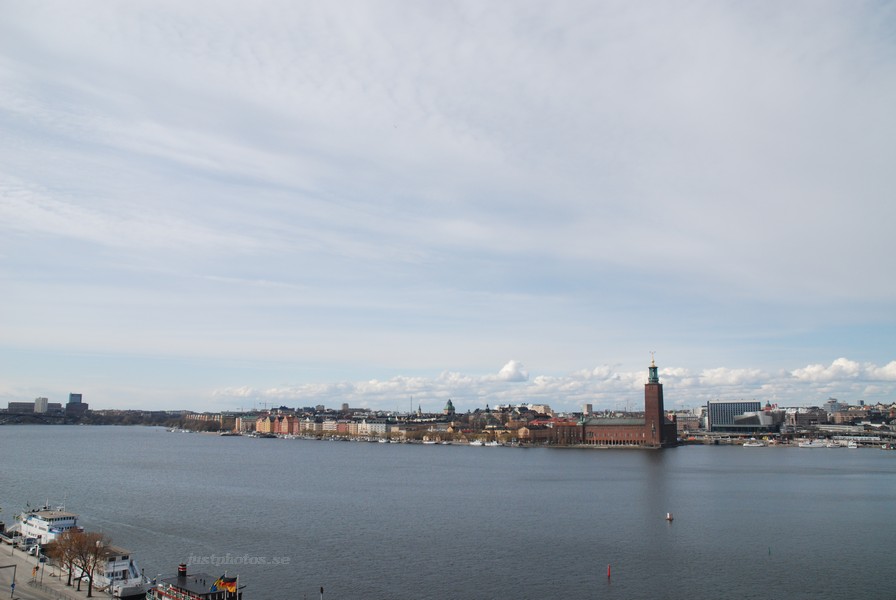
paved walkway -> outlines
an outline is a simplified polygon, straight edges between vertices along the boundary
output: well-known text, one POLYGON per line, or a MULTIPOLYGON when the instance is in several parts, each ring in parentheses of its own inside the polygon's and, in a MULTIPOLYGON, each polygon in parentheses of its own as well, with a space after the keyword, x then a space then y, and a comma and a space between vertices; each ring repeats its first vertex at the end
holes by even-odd
MULTIPOLYGON (((59 576, 60 570, 46 563, 38 564, 37 558, 6 545, 0 545, 0 600, 64 600, 84 600, 87 596, 87 581, 81 583, 82 592, 76 592, 76 586, 66 587, 67 575, 59 576), (11 586, 15 574, 15 588, 11 586)), ((110 598, 106 592, 94 590, 93 597, 101 600, 110 598)))

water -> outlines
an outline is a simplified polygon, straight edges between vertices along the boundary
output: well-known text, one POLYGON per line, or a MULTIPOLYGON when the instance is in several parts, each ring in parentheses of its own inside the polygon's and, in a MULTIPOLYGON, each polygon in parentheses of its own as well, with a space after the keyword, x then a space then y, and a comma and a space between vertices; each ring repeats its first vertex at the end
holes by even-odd
POLYGON ((322 585, 327 598, 407 599, 778 598, 893 598, 896 594, 891 575, 891 551, 896 541, 892 512, 896 502, 896 453, 878 450, 712 447, 685 447, 665 451, 525 449, 326 442, 181 434, 143 427, 0 426, 0 503, 6 522, 27 503, 65 502, 88 529, 106 532, 116 543, 131 549, 149 576, 173 574, 178 562, 198 559, 230 564, 191 565, 189 570, 240 576, 248 600, 317 598, 322 585))

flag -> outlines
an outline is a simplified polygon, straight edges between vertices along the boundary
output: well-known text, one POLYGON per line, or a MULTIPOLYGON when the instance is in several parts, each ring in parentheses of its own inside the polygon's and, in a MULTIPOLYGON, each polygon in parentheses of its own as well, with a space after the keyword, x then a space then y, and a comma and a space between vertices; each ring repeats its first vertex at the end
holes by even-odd
POLYGON ((210 589, 210 592, 224 591, 231 592, 237 592, 237 578, 221 576, 215 581, 210 589))

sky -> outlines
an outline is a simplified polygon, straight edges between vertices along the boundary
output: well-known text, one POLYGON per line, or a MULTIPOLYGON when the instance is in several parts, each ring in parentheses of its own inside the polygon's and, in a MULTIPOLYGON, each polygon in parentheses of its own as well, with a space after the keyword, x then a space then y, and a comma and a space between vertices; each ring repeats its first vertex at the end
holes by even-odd
POLYGON ((0 0, 0 404, 43 396, 64 403, 76 391, 94 408, 242 410, 284 405, 440 411, 449 397, 460 411, 503 404, 546 403, 559 410, 639 408, 653 351, 669 408, 691 408, 712 400, 754 399, 789 406, 821 405, 830 397, 851 402, 896 402, 896 201, 896 2, 574 1, 417 2, 376 0, 331 2, 206 0, 109 2, 0 0))

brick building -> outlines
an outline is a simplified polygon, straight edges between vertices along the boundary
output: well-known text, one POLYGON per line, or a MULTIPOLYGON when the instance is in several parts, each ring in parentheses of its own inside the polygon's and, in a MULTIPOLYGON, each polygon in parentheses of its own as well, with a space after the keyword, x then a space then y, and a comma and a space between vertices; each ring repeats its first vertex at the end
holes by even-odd
POLYGON ((644 417, 609 418, 582 418, 582 443, 587 445, 606 446, 633 446, 653 448, 672 446, 677 445, 677 434, 675 421, 666 419, 663 401, 663 387, 658 378, 657 367, 652 359, 648 372, 648 380, 645 387, 644 417))

